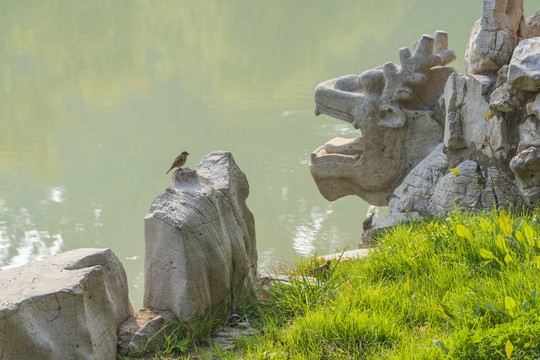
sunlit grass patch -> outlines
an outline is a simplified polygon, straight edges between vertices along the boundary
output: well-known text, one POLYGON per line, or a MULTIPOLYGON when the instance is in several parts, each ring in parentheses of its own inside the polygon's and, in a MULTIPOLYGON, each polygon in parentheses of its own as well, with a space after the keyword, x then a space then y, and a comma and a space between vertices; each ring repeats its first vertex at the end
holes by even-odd
MULTIPOLYGON (((261 306, 267 318, 263 323, 260 338, 240 346, 240 353, 247 358, 374 358, 430 359, 435 358, 506 358, 509 353, 516 358, 533 358, 539 351, 537 320, 540 307, 537 293, 540 277, 540 263, 539 220, 533 213, 491 212, 471 214, 456 212, 446 218, 400 226, 383 236, 369 258, 333 264, 324 280, 319 277, 316 283, 308 283, 303 273, 288 285, 279 285, 273 288, 267 302, 261 306), (483 343, 479 334, 490 340, 483 343)), ((299 268, 310 268, 304 263, 299 268)))
MULTIPOLYGON (((261 301, 251 305, 248 317, 256 329, 251 336, 236 340, 236 351, 219 351, 217 357, 224 359, 509 359, 538 359, 540 355, 540 300, 538 294, 540 287, 540 222, 534 212, 495 211, 476 213, 456 212, 445 218, 399 226, 382 236, 368 257, 355 260, 327 262, 320 258, 304 259, 287 272, 287 282, 276 281, 269 291, 265 291, 261 301)), ((215 349, 197 358, 213 358, 217 354, 215 349)))

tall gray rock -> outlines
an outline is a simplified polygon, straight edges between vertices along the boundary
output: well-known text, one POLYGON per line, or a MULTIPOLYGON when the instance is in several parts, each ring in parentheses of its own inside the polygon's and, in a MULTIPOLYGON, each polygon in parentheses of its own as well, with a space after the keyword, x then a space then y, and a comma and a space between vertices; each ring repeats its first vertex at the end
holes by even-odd
POLYGON ((525 91, 534 92, 538 92, 540 89, 540 36, 528 39, 522 40, 515 49, 509 65, 508 74, 508 82, 514 87, 525 91))
POLYGON ((117 343, 117 331, 121 324, 133 311, 128 296, 128 288, 126 274, 121 263, 110 249, 78 249, 49 257, 41 261, 16 268, 0 271, 0 359, 66 359, 111 360, 116 359, 117 343))
POLYGON ((467 74, 480 74, 489 71, 498 71, 503 65, 508 64, 514 49, 522 35, 520 31, 520 27, 525 31, 526 27, 523 15, 523 0, 482 0, 482 17, 474 24, 467 47, 465 55, 464 63, 467 74))
POLYGON ((173 184, 155 199, 145 218, 145 281, 144 306, 160 310, 168 310, 178 314, 183 321, 190 321, 192 317, 222 310, 225 304, 232 306, 251 296, 256 279, 257 259, 254 218, 246 205, 249 189, 247 178, 237 165, 229 152, 217 151, 202 157, 195 169, 179 169, 173 175, 173 184))

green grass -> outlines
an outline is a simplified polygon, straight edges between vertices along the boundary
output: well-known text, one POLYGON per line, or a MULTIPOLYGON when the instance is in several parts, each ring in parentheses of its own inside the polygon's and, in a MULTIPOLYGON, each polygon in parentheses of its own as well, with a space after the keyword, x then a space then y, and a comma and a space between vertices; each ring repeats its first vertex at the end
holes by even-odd
POLYGON ((531 213, 490 212, 469 214, 456 212, 446 218, 399 227, 382 237, 371 255, 365 259, 333 264, 326 281, 319 280, 314 284, 302 280, 310 271, 310 264, 306 261, 298 265, 299 279, 290 287, 277 285, 268 295, 268 301, 260 305, 261 313, 260 336, 238 341, 239 351, 229 358, 278 359, 459 359, 506 359, 509 354, 512 359, 540 359, 540 298, 540 261, 539 220, 531 213))
POLYGON ((225 359, 524 359, 540 359, 540 238, 540 222, 533 212, 492 211, 481 213, 454 213, 445 218, 398 227, 381 237, 369 257, 360 260, 335 262, 324 272, 318 271, 321 260, 311 259, 298 263, 290 286, 278 284, 265 294, 265 301, 252 305, 250 315, 258 330, 255 334, 237 341, 237 351, 210 355, 225 359), (310 281, 308 275, 315 275, 316 281, 310 281))
POLYGON ((186 355, 189 350, 204 347, 210 343, 212 334, 222 322, 211 316, 206 316, 199 321, 196 325, 189 326, 178 319, 174 319, 166 324, 155 336, 159 336, 164 338, 164 345, 156 350, 154 354, 143 356, 145 357, 133 356, 135 357, 126 356, 120 357, 120 360, 145 359, 175 359, 179 358, 190 359, 192 355, 186 355))

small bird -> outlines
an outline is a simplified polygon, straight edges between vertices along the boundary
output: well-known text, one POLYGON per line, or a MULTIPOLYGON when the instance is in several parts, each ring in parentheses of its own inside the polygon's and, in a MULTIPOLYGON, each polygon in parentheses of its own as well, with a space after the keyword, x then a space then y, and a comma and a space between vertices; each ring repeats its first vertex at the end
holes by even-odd
POLYGON ((363 230, 366 231, 371 227, 373 219, 374 213, 372 213, 364 220, 363 225, 363 230))
POLYGON ((170 168, 166 173, 166 175, 174 168, 181 168, 186 163, 187 157, 190 154, 186 151, 182 151, 179 156, 176 157, 173 163, 170 168))

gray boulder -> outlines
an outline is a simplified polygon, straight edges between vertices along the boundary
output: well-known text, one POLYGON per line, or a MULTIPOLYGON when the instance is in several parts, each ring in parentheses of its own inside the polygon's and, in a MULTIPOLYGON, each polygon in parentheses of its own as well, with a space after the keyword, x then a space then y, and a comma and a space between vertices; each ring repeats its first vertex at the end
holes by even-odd
POLYGON ((525 29, 525 21, 523 17, 523 0, 483 0, 482 5, 482 17, 475 23, 471 32, 470 39, 466 49, 464 63, 467 74, 481 74, 488 71, 497 71, 504 65, 508 63, 512 55, 513 51, 519 40, 520 32, 519 34, 520 26, 525 29))
POLYGON ((443 153, 443 145, 440 144, 416 167, 406 176, 402 183, 394 190, 394 195, 389 204, 389 210, 393 213, 405 213, 412 209, 421 213, 426 213, 430 205, 434 190, 434 186, 448 171, 448 159, 447 155, 443 153))
POLYGON ((536 92, 540 89, 540 36, 528 39, 522 40, 515 49, 509 65, 508 74, 508 82, 514 87, 525 91, 536 92))
POLYGON ((526 37, 528 38, 540 36, 540 11, 538 11, 538 12, 531 16, 525 19, 526 27, 526 37))
MULTIPOLYGON (((492 81, 489 77, 477 75, 464 76, 456 73, 449 77, 445 87, 444 96, 446 112, 445 130, 444 137, 444 145, 449 149, 464 149, 472 145, 480 150, 486 136, 490 136, 493 144, 500 146, 505 140, 501 138, 500 123, 495 117, 486 121, 486 115, 489 110, 489 102, 487 98, 487 94, 491 87, 492 81)), ((489 155, 488 149, 482 149, 482 151, 489 155)))
POLYGON ((0 359, 89 359, 116 359, 117 345, 117 331, 121 324, 133 311, 128 296, 128 285, 125 271, 117 257, 108 249, 78 249, 49 257, 41 261, 8 270, 0 271, 0 359))
POLYGON ((135 356, 140 357, 148 353, 152 352, 165 345, 166 337, 170 336, 172 328, 174 325, 175 316, 172 312, 152 310, 144 308, 129 316, 127 320, 123 322, 119 330, 118 335, 119 355, 126 356, 135 356))
POLYGON ((531 207, 537 205, 540 200, 540 142, 536 141, 537 142, 521 142, 518 154, 514 157, 510 163, 510 169, 514 172, 517 182, 519 190, 523 197, 526 204, 531 207))
POLYGON ((249 191, 247 178, 237 165, 229 152, 217 151, 203 157, 195 169, 178 169, 173 175, 173 184, 162 194, 155 199, 145 218, 145 278, 144 307, 172 311, 183 321, 190 321, 196 316, 223 311, 225 305, 232 306, 253 295, 253 285, 256 279, 257 259, 254 219, 246 204, 249 191))

